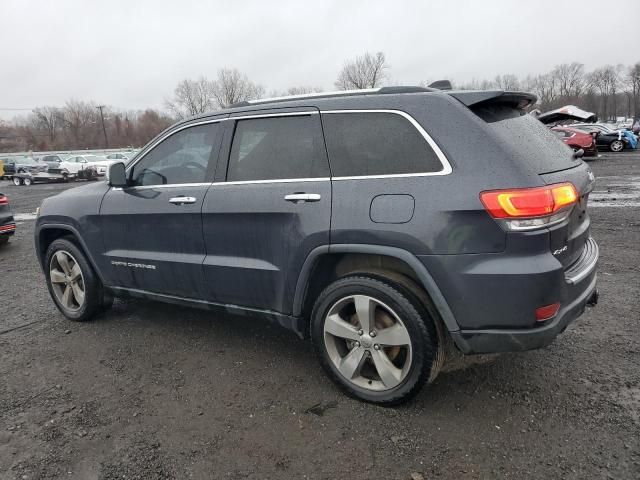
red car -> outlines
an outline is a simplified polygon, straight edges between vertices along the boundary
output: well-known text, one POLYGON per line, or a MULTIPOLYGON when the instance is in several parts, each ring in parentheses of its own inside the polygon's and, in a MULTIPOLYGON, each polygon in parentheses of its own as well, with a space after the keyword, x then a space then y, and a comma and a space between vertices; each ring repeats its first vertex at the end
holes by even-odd
POLYGON ((551 129, 566 144, 574 150, 583 149, 585 157, 592 156, 597 156, 597 149, 595 136, 580 130, 568 127, 556 126, 551 129))
POLYGON ((8 198, 4 194, 0 193, 0 246, 8 242, 10 236, 14 234, 16 227, 15 221, 13 216, 9 207, 9 202, 8 198))

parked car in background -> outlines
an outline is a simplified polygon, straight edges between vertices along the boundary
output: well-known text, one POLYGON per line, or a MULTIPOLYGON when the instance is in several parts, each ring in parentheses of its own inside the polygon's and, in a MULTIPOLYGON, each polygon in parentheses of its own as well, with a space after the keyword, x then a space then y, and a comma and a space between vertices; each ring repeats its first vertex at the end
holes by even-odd
POLYGON ((122 153, 111 153, 113 154, 108 154, 106 157, 107 160, 120 161, 127 163, 130 159, 130 157, 122 153))
POLYGON ((21 157, 11 157, 3 158, 4 170, 4 177, 10 177, 16 173, 31 173, 33 174, 48 171, 48 166, 46 162, 39 161, 27 156, 21 157))
POLYGON ((95 155, 89 155, 78 155, 70 157, 70 159, 78 163, 85 165, 85 167, 94 167, 96 171, 99 176, 104 176, 109 165, 119 160, 109 160, 104 157, 95 155))
POLYGON ((551 129, 562 141, 575 151, 582 149, 585 157, 590 157, 597 156, 598 153, 596 144, 595 135, 573 128, 561 126, 558 126, 551 129))
MULTIPOLYGON (((42 158, 47 158, 50 166, 49 173, 60 174, 65 176, 91 179, 100 175, 98 164, 105 159, 94 155, 72 155, 67 157, 63 157, 59 155, 50 155, 42 158)), ((103 166, 102 171, 102 175, 104 175, 105 168, 103 166)))
POLYGON ((465 354, 528 350, 546 346, 596 300, 598 246, 591 236, 587 203, 595 181, 589 166, 569 150, 553 133, 524 110, 536 96, 517 92, 432 90, 418 87, 387 87, 378 89, 248 102, 179 122, 155 138, 126 167, 121 161, 109 166, 108 181, 68 190, 43 201, 35 227, 36 252, 53 302, 68 319, 85 322, 111 306, 114 296, 143 297, 183 305, 262 316, 311 339, 326 373, 351 396, 387 406, 405 401, 436 377, 452 345, 465 354))
POLYGON ((60 163, 66 160, 67 156, 58 154, 54 154, 52 155, 45 155, 41 157, 41 160, 47 164, 50 170, 51 169, 56 169, 58 168, 60 163))
POLYGON ((581 123, 568 125, 570 128, 582 131, 591 134, 595 134, 597 149, 608 150, 615 152, 620 152, 627 148, 632 148, 631 142, 624 133, 614 130, 607 125, 594 123, 581 123))
POLYGON ((13 215, 10 209, 8 197, 0 192, 0 245, 6 244, 9 240, 10 237, 14 235, 16 228, 16 226, 13 215))

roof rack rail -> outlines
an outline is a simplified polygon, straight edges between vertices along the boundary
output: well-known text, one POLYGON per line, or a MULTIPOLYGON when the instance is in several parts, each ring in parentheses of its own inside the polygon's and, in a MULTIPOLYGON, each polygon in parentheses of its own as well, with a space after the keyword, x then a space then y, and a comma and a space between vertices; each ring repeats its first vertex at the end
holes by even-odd
POLYGON ((243 107, 267 103, 274 103, 295 100, 301 100, 309 98, 326 98, 346 96, 356 96, 374 94, 396 94, 411 93, 430 92, 439 91, 436 89, 417 86, 391 86, 384 87, 364 89, 332 91, 276 97, 245 101, 235 103, 229 106, 229 108, 243 107))

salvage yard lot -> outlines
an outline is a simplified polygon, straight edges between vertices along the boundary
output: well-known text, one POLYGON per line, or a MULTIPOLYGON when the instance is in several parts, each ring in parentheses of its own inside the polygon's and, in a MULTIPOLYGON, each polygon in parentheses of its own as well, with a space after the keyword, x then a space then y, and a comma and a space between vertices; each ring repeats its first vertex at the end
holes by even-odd
POLYGON ((112 310, 90 323, 78 324, 65 320, 51 302, 33 251, 33 214, 43 198, 74 185, 65 184, 18 187, 0 181, 0 190, 9 196, 19 229, 8 246, 0 250, 0 479, 74 478, 81 479, 231 478, 377 478, 400 479, 419 474, 426 479, 558 478, 579 479, 589 478, 640 479, 640 185, 640 152, 602 155, 591 164, 598 182, 590 200, 593 235, 600 245, 599 278, 600 302, 547 348, 538 351, 506 355, 453 372, 443 373, 409 405, 389 410, 345 398, 320 370, 309 343, 282 329, 259 320, 222 315, 143 301, 117 301, 112 310))

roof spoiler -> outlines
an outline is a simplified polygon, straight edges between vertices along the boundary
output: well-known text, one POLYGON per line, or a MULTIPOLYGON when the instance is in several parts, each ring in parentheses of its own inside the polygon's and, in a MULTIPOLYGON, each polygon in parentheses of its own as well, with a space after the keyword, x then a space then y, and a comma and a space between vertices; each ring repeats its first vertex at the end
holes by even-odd
POLYGON ((440 90, 452 90, 452 85, 450 81, 448 80, 438 80, 427 86, 430 88, 440 90))
POLYGON ((475 107, 490 104, 500 104, 515 107, 513 108, 523 109, 534 104, 537 100, 536 95, 524 92, 506 92, 501 90, 489 91, 470 91, 453 91, 447 93, 455 98, 468 107, 475 107))

